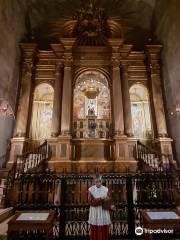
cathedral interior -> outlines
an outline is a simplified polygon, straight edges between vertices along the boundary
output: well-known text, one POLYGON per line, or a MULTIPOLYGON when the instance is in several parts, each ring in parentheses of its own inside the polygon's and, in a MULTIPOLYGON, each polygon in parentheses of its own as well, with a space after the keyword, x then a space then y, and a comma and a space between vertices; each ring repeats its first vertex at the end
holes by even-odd
MULTIPOLYGON (((133 234, 133 227, 128 219, 133 218, 131 214, 132 207, 139 209, 136 202, 143 204, 148 201, 150 210, 154 206, 151 202, 161 200, 166 196, 168 200, 173 206, 160 202, 161 208, 177 208, 180 204, 180 123, 180 70, 179 66, 180 52, 180 0, 41 0, 0 0, 0 167, 0 208, 5 209, 11 207, 10 214, 12 215, 12 208, 19 210, 33 210, 32 205, 44 204, 57 203, 53 208, 60 209, 65 216, 67 211, 61 209, 67 204, 70 209, 74 203, 78 203, 81 208, 86 200, 86 193, 88 184, 92 183, 91 176, 96 173, 103 173, 106 184, 110 184, 111 194, 119 202, 127 202, 127 231, 121 215, 113 216, 115 227, 116 221, 120 221, 116 231, 113 227, 112 235, 116 237, 121 235, 123 230, 124 237, 133 234), (164 179, 164 185, 153 180, 152 174, 157 175, 164 179), (165 181, 172 177, 172 186, 165 181), (68 201, 62 196, 69 195, 68 201), (147 178, 142 179, 146 172, 147 178), (67 193, 64 188, 63 183, 67 188, 67 193)), ((60 224, 59 233, 63 235, 75 236, 86 235, 84 228, 74 235, 73 231, 68 230, 68 224, 63 217, 60 222, 64 222, 64 231, 60 224)), ((124 205, 120 204, 116 206, 119 212, 123 209, 124 205)), ((138 218, 134 222, 137 227, 140 221, 138 218)), ((23 239, 21 233, 17 239, 23 239)), ((9 239, 16 239, 9 235, 9 239)))

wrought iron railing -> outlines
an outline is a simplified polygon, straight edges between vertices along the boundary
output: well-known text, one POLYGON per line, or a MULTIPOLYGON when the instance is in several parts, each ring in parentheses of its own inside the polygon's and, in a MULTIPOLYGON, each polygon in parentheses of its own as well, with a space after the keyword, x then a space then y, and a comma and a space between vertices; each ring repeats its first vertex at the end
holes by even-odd
POLYGON ((173 167, 173 156, 171 155, 163 154, 155 150, 150 148, 138 141, 137 143, 136 152, 136 157, 139 163, 139 168, 143 170, 145 169, 143 165, 144 164, 146 164, 147 170, 152 171, 161 171, 168 170, 173 167))
POLYGON ((26 152, 21 155, 17 155, 16 159, 8 173, 7 182, 8 180, 8 188, 10 189, 12 188, 14 184, 14 180, 19 177, 24 173, 26 173, 38 170, 38 166, 43 168, 39 168, 39 172, 42 171, 45 166, 46 161, 48 158, 48 145, 46 140, 45 142, 36 148, 34 148, 34 150, 26 152))
MULTIPOLYGON (((93 177, 86 175, 77 175, 69 176, 43 172, 42 174, 32 173, 23 173, 20 178, 15 179, 14 190, 10 193, 14 195, 15 201, 13 204, 19 210, 36 209, 54 209, 57 213, 57 224, 56 229, 58 232, 58 236, 64 239, 87 239, 89 234, 89 227, 87 222, 88 218, 89 208, 87 198, 88 189, 93 183, 93 177)), ((147 209, 162 209, 175 208, 179 204, 174 193, 174 177, 166 172, 156 172, 151 173, 144 173, 132 175, 103 175, 103 184, 107 186, 109 190, 109 194, 112 198, 116 206, 116 211, 111 213, 112 224, 111 227, 111 234, 114 239, 119 239, 131 237, 130 239, 135 239, 134 231, 136 226, 142 226, 142 210, 147 209)))
POLYGON ((17 156, 17 165, 16 170, 17 178, 20 174, 25 173, 34 170, 36 170, 36 168, 46 161, 48 157, 48 145, 46 140, 45 142, 38 147, 36 148, 32 151, 17 156))

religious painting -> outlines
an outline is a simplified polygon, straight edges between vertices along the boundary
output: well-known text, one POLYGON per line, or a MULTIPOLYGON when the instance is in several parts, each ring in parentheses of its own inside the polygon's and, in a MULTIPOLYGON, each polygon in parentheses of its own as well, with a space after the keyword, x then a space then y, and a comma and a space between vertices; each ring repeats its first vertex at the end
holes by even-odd
POLYGON ((98 102, 98 118, 101 119, 109 119, 110 115, 110 93, 109 89, 104 86, 103 87, 99 95, 98 102))
POLYGON ((140 84, 136 84, 131 87, 130 91, 131 105, 132 121, 133 133, 136 138, 143 140, 143 139, 147 140, 152 138, 152 123, 151 119, 150 106, 148 92, 146 88, 142 85, 140 84))
POLYGON ((52 116, 53 112, 53 99, 54 95, 53 92, 53 88, 48 84, 43 83, 38 86, 37 86, 34 93, 33 108, 33 112, 32 117, 30 134, 33 140, 45 139, 49 138, 51 135, 52 116))
POLYGON ((81 88, 76 88, 74 91, 74 106, 73 104, 74 108, 73 106, 74 110, 74 118, 77 119, 83 119, 85 115, 85 97, 81 90, 79 89, 81 88))

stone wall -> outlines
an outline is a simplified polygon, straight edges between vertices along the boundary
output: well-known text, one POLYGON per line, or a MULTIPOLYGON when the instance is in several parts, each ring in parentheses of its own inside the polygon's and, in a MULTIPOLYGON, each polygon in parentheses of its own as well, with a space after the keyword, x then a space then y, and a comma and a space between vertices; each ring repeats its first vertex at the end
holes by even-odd
MULTIPOLYGON (((9 0, 0 0, 0 61, 0 98, 3 98, 9 101, 14 111, 15 109, 15 101, 16 103, 19 75, 19 67, 20 53, 18 44, 24 36, 25 30, 25 26, 24 22, 25 14, 27 6, 27 1, 9 0)), ((14 121, 13 119, 7 119, 0 116, 0 157, 6 153, 7 143, 11 136, 12 132, 12 128, 14 121)))
POLYGON ((178 115, 171 116, 170 112, 174 111, 174 106, 179 99, 180 101, 180 0, 158 0, 156 4, 154 15, 153 23, 153 27, 155 30, 155 41, 158 41, 163 44, 162 61, 163 69, 162 69, 166 106, 166 111, 168 122, 169 128, 169 132, 170 136, 174 139, 174 149, 176 153, 176 157, 180 165, 180 114, 178 115))

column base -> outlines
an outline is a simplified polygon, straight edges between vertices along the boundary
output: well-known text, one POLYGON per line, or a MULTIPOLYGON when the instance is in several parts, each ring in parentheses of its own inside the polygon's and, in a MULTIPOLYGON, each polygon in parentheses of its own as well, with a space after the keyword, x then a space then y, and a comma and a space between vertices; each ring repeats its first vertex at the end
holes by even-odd
POLYGON ((57 173, 72 174, 73 170, 72 172, 73 167, 72 165, 72 161, 60 160, 62 161, 56 161, 50 160, 48 163, 48 168, 53 171, 57 173))
POLYGON ((26 133, 21 133, 17 132, 14 136, 14 138, 26 138, 26 133))
POLYGON ((54 137, 52 138, 57 137, 59 136, 59 133, 51 133, 51 137, 54 137))
POLYGON ((11 148, 9 156, 9 159, 6 166, 7 168, 11 168, 14 163, 16 159, 17 155, 21 155, 23 152, 25 145, 28 141, 28 138, 22 137, 15 137, 11 139, 11 148))
POLYGON ((132 173, 136 173, 137 171, 138 164, 136 160, 135 159, 133 160, 126 159, 123 161, 115 161, 114 164, 114 172, 117 173, 128 173, 126 172, 132 173))
POLYGON ((164 156, 162 159, 163 164, 167 164, 170 159, 170 163, 176 166, 177 163, 176 162, 174 159, 173 155, 172 146, 173 139, 166 137, 159 137, 153 141, 154 144, 156 149, 163 154, 168 156, 169 154, 169 158, 164 156))
POLYGON ((124 172, 128 171, 132 172, 136 172, 137 168, 137 162, 135 159, 135 147, 137 140, 138 139, 132 138, 128 138, 127 136, 123 136, 119 137, 119 136, 114 138, 114 162, 115 160, 114 166, 115 172, 124 172))
POLYGON ((71 136, 64 136, 60 135, 60 136, 48 139, 47 141, 49 146, 49 151, 50 159, 48 162, 48 167, 54 171, 58 172, 62 172, 71 173, 72 169, 72 140, 71 136))

